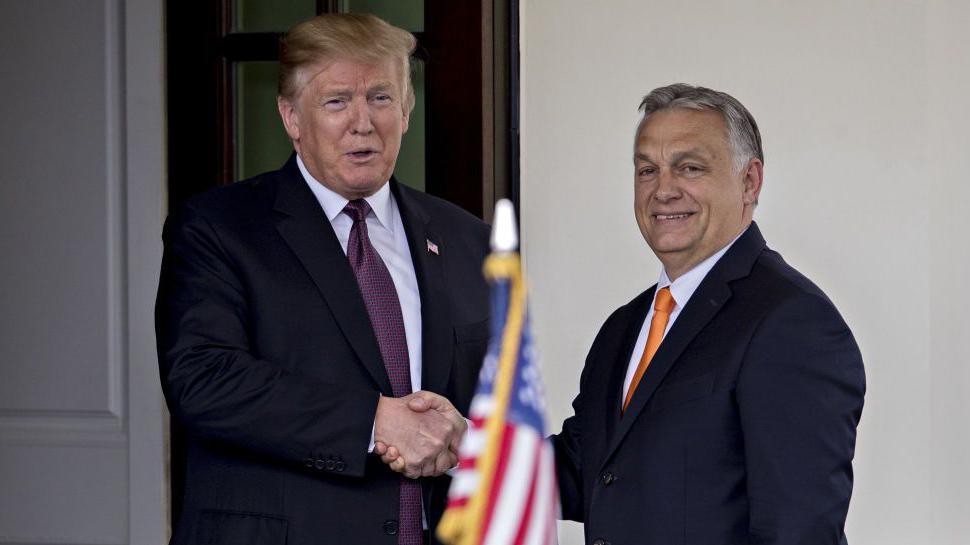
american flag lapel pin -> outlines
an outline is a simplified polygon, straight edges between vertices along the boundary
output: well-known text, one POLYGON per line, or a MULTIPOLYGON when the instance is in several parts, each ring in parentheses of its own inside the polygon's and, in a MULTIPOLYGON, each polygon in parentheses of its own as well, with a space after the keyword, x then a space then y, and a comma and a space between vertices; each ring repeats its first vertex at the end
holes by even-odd
POLYGON ((427 251, 436 255, 440 255, 438 245, 433 242, 430 240, 426 239, 427 247, 427 251))

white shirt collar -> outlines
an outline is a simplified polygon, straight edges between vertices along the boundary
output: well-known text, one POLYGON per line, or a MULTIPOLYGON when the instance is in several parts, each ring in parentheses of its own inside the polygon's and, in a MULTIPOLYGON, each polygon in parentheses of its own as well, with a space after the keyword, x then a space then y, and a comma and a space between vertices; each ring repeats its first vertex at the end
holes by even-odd
POLYGON ((721 249, 672 282, 667 275, 665 270, 662 270, 657 286, 658 290, 665 287, 669 287, 677 307, 683 308, 696 290, 699 285, 718 261, 728 251, 738 238, 745 233, 750 226, 729 243, 721 249))
MULTIPOLYGON (((328 220, 332 223, 342 212, 349 200, 318 181, 308 171, 301 157, 297 153, 297 163, 301 173, 326 214, 328 220)), ((394 228, 391 211, 391 195, 389 183, 385 182, 379 190, 365 199, 370 206, 375 216, 382 226, 393 234, 394 228)))

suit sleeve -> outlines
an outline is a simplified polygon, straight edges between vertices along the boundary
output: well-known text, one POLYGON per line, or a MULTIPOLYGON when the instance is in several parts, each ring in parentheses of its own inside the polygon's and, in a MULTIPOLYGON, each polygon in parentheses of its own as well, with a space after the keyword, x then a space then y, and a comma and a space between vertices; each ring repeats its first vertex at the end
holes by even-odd
POLYGON ((582 478, 582 465, 581 461, 582 437, 581 420, 578 413, 582 410, 582 387, 573 402, 574 415, 565 420, 560 433, 551 437, 554 446, 556 469, 562 512, 562 519, 584 522, 584 508, 582 478))
POLYGON ((574 414, 565 420, 560 433, 551 437, 554 446, 557 476, 563 519, 585 523, 585 503, 582 470, 583 436, 582 422, 584 413, 587 409, 584 393, 590 375, 599 364, 598 359, 599 347, 617 322, 618 310, 602 326, 587 356, 580 380, 580 389, 572 404, 574 414))
POLYGON ((165 250, 156 307, 156 328, 162 385, 171 412, 192 434, 281 460, 302 463, 323 458, 343 461, 341 475, 363 476, 368 443, 379 397, 376 392, 350 389, 291 373, 277 363, 255 357, 250 344, 247 299, 244 287, 230 257, 221 246, 216 230, 198 213, 187 207, 167 221, 164 234, 165 250))
POLYGON ((853 482, 852 465, 857 425, 861 415, 865 385, 861 356, 851 332, 830 302, 822 296, 798 296, 787 301, 766 316, 757 329, 746 354, 737 389, 737 399, 744 437, 750 507, 750 532, 755 544, 821 545, 842 543, 844 526, 853 482))

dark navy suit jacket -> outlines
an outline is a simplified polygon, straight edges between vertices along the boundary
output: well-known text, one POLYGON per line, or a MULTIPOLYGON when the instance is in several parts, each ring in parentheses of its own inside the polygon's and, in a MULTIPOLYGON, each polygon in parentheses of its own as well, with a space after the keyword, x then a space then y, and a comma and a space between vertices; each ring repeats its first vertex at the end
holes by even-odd
POLYGON ((654 286, 614 312, 602 327, 588 354, 573 412, 555 441, 564 518, 584 522, 587 543, 621 545, 836 545, 846 542, 843 529, 853 483, 852 462, 865 385, 862 359, 851 332, 827 296, 766 246, 757 225, 752 224, 702 281, 661 344, 626 412, 620 415, 623 381, 635 342, 654 294, 654 286))
MULTIPOLYGON (((393 395, 379 349, 351 267, 326 216, 298 170, 294 155, 282 169, 210 192, 191 201, 168 219, 164 233, 165 251, 155 315, 162 385, 171 413, 188 431, 186 491, 182 516, 175 522, 174 544, 397 544, 399 477, 367 451, 379 394, 393 395)), ((473 394, 488 335, 488 290, 481 273, 489 232, 485 224, 451 204, 390 181, 403 221, 420 290, 423 358, 422 388, 445 395, 465 414, 473 394), (428 240, 437 245, 438 253, 428 251, 428 240)), ((444 507, 448 478, 423 479, 424 505, 432 529, 444 507)))

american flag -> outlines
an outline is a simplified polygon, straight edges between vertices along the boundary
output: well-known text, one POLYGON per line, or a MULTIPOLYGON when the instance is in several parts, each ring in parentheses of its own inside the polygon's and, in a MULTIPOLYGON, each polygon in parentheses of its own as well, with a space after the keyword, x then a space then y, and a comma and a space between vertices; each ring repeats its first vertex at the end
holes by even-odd
POLYGON ((556 523, 560 510, 552 444, 545 438, 544 415, 544 394, 531 330, 524 285, 518 255, 513 253, 491 255, 486 262, 485 271, 491 285, 492 324, 490 345, 480 374, 478 387, 470 408, 471 424, 459 450, 459 466, 450 485, 448 507, 437 531, 442 540, 453 545, 553 545, 557 544, 556 523))

